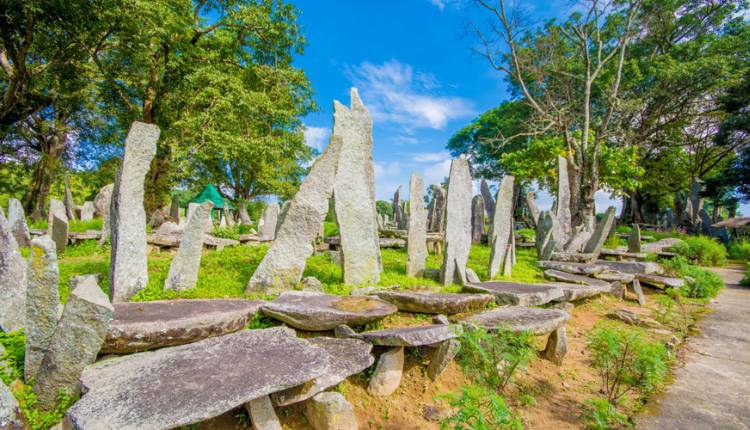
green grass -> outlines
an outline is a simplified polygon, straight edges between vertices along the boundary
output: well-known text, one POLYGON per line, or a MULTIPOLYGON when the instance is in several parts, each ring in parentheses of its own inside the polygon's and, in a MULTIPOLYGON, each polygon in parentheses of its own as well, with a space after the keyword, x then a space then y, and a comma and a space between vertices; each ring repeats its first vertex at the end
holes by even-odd
MULTIPOLYGON (((103 222, 103 218, 96 218, 86 221, 75 220, 69 222, 69 232, 85 232, 89 230, 101 230, 103 222)), ((42 220, 34 222, 29 220, 28 223, 28 227, 31 229, 37 229, 46 230, 48 225, 47 220, 42 220)))
POLYGON ((722 266, 726 263, 727 251, 725 247, 712 238, 707 236, 690 236, 683 238, 683 242, 672 247, 671 250, 685 257, 695 264, 706 266, 722 266))

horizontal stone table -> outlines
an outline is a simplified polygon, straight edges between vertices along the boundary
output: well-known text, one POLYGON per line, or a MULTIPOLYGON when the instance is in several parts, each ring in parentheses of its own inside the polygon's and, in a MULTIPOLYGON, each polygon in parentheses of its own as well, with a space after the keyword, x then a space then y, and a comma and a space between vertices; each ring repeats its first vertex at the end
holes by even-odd
POLYGON ((681 278, 670 277, 652 274, 635 274, 636 278, 641 282, 647 285, 661 289, 670 288, 682 288, 685 284, 685 280, 681 278))
POLYGON ((663 268, 658 263, 652 262, 638 262, 616 261, 597 260, 595 264, 603 266, 609 269, 625 273, 636 274, 663 274, 664 272, 663 268))
POLYGON ((378 297, 395 305, 401 311, 421 313, 450 315, 454 314, 467 312, 485 308, 490 302, 494 301, 494 296, 489 294, 446 294, 427 291, 390 290, 388 291, 379 291, 375 293, 378 297))
POLYGON ((516 306, 532 306, 541 305, 564 297, 562 290, 553 284, 522 283, 503 281, 487 281, 489 282, 469 283, 463 287, 463 290, 474 293, 484 293, 494 295, 498 304, 504 304, 516 306))
POLYGON ((541 269, 553 269, 573 274, 586 275, 590 275, 602 272, 606 270, 606 267, 597 264, 587 263, 568 262, 545 260, 536 262, 541 269))

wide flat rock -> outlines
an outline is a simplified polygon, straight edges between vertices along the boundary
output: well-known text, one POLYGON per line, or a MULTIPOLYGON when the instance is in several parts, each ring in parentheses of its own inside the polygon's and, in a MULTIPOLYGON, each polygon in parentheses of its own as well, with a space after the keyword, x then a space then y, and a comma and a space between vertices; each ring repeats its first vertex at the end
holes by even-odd
POLYGON ((160 430, 173 428, 199 422, 219 415, 255 399, 302 384, 324 374, 329 365, 329 355, 325 350, 295 336, 292 329, 281 327, 260 330, 247 330, 190 344, 130 355, 100 362, 86 368, 81 378, 84 396, 68 410, 67 419, 74 429, 160 430))
POLYGON ((532 306, 541 305, 563 297, 563 292, 556 285, 543 284, 523 283, 500 281, 488 281, 490 282, 470 283, 464 286, 464 290, 475 293, 485 293, 494 295, 498 304, 507 304, 517 306, 532 306))
MULTIPOLYGON (((183 236, 182 232, 175 232, 177 233, 165 234, 151 234, 147 236, 147 244, 162 247, 179 247, 183 236)), ((239 241, 233 239, 221 238, 213 236, 209 234, 205 234, 203 238, 203 245, 216 247, 225 246, 231 246, 240 245, 239 241)))
POLYGON ((437 293, 428 291, 381 291, 374 294, 380 298, 394 304, 401 311, 434 314, 444 314, 448 315, 467 312, 484 308, 494 300, 494 296, 487 294, 460 294, 456 293, 448 294, 437 293))
POLYGON ((297 329, 309 331, 321 331, 332 330, 339 325, 361 325, 376 321, 397 312, 397 307, 376 297, 364 296, 337 296, 314 292, 297 291, 283 292, 277 299, 264 305, 261 309, 263 314, 279 320, 297 329))
POLYGON ((596 264, 591 264, 571 262, 554 261, 548 260, 538 261, 539 267, 543 269, 552 269, 569 273, 583 275, 589 275, 602 272, 606 270, 606 267, 596 264))
POLYGON ((516 332, 529 331, 536 335, 541 335, 549 333, 563 326, 569 318, 569 314, 563 310, 553 309, 546 309, 522 307, 508 307, 504 308, 498 308, 468 316, 462 319, 463 323, 477 326, 492 330, 506 328, 516 332))
POLYGON ((207 338, 242 330, 265 302, 239 299, 211 299, 207 300, 176 300, 145 302, 115 303, 113 319, 110 324, 105 342, 101 349, 101 353, 127 353, 147 350, 167 346, 171 346, 194 342, 207 338))
POLYGON ((606 270, 606 271, 594 274, 595 278, 610 282, 619 282, 628 283, 632 282, 635 278, 635 274, 625 273, 613 270, 606 270))
POLYGON ((358 339, 345 339, 326 337, 306 338, 309 343, 324 349, 330 355, 330 366, 322 375, 302 385, 272 394, 272 400, 276 406, 284 406, 300 402, 308 399, 327 388, 335 386, 351 375, 361 372, 372 365, 375 357, 371 354, 372 344, 358 339))
POLYGON ((663 274, 663 269, 658 263, 652 262, 639 262, 613 261, 599 260, 595 262, 598 265, 604 266, 609 269, 625 273, 636 274, 663 274))
POLYGON ((587 264, 592 263, 597 259, 599 254, 591 253, 564 252, 563 252, 553 252, 550 258, 555 261, 568 262, 575 262, 587 264))
POLYGON ((376 345, 385 346, 402 346, 411 347, 429 345, 433 345, 451 339, 458 337, 461 333, 461 327, 456 325, 436 324, 431 325, 403 327, 360 333, 355 337, 376 345))
POLYGON ((662 289, 670 287, 673 288, 678 288, 683 287, 685 283, 684 279, 657 275, 651 274, 635 274, 636 278, 643 283, 648 285, 662 289))
MULTIPOLYGON (((404 248, 407 243, 405 239, 399 238, 382 237, 378 239, 378 243, 380 248, 404 248)), ((341 241, 339 237, 327 237, 324 239, 324 243, 335 246, 340 246, 341 241)))
POLYGON ((559 281, 596 287, 608 290, 610 287, 610 283, 602 280, 586 276, 578 275, 552 269, 547 269, 544 273, 546 277, 559 281))

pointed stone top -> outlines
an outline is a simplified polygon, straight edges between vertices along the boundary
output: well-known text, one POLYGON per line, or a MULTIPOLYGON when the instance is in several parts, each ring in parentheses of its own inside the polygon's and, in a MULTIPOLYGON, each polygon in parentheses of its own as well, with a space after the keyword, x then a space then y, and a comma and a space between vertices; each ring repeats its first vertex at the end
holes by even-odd
POLYGON ((333 103, 334 107, 334 114, 341 112, 348 112, 348 110, 347 106, 335 99, 333 103))
POLYGON ((358 91, 356 87, 352 87, 350 90, 350 99, 351 109, 354 110, 366 110, 366 109, 358 93, 358 91))
POLYGON ((131 125, 130 129, 129 134, 144 139, 148 139, 148 141, 154 141, 158 140, 160 133, 160 129, 157 125, 153 124, 143 123, 145 122, 134 121, 131 125))
POLYGON ((71 292, 72 296, 79 299, 108 309, 113 312, 115 311, 107 296, 98 285, 95 276, 85 276, 79 281, 77 287, 71 292))
POLYGON ((467 159, 465 154, 460 154, 458 158, 461 160, 465 160, 467 159))
POLYGON ((38 237, 34 238, 31 242, 32 252, 37 254, 38 257, 40 251, 46 254, 50 254, 56 255, 56 247, 55 243, 49 235, 45 235, 38 237))

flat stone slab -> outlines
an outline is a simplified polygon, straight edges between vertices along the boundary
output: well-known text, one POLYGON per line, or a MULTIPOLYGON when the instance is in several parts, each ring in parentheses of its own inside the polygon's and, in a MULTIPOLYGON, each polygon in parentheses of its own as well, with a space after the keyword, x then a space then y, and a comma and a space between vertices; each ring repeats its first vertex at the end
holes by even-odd
POLYGON ((470 283, 464 286, 464 290, 475 293, 485 293, 494 295, 498 304, 505 304, 517 306, 535 306, 544 304, 562 298, 564 295, 560 288, 554 285, 544 284, 521 283, 500 281, 488 281, 490 282, 470 283))
POLYGON ((553 252, 550 258, 551 260, 565 262, 592 263, 597 259, 599 254, 591 253, 560 252, 553 252))
POLYGON ((330 387, 337 385, 351 375, 359 373, 374 364, 374 357, 371 353, 372 344, 358 339, 344 339, 324 337, 306 339, 310 344, 324 349, 330 355, 330 366, 322 375, 305 384, 276 393, 272 395, 273 403, 277 406, 284 406, 300 402, 310 398, 330 387))
MULTIPOLYGON (((406 240, 401 238, 396 238, 382 237, 378 239, 378 243, 380 248, 404 248, 406 245, 406 240)), ((324 239, 324 243, 335 246, 340 246, 340 237, 327 237, 324 239)))
POLYGON ((564 326, 569 318, 569 314, 563 310, 553 309, 546 309, 522 307, 508 307, 504 308, 498 308, 469 316, 462 319, 463 324, 474 325, 491 330, 506 328, 516 332, 527 331, 531 332, 535 335, 544 335, 564 326))
POLYGON ((628 258, 638 260, 644 260, 649 256, 643 252, 630 252, 625 249, 612 249, 604 248, 600 253, 601 256, 615 257, 620 258, 628 258))
POLYGON ((593 275, 595 278, 610 282, 617 282, 628 283, 632 282, 635 278, 635 274, 625 273, 621 272, 612 270, 608 270, 603 272, 597 273, 593 275))
POLYGON ((643 283, 657 288, 664 289, 669 287, 674 288, 682 288, 685 284, 685 280, 681 278, 677 278, 657 275, 649 274, 635 274, 636 278, 643 283))
POLYGON ((295 336, 294 331, 284 326, 260 330, 246 330, 185 345, 130 355, 100 362, 86 368, 81 378, 84 396, 68 410, 67 419, 74 429, 162 430, 196 423, 219 415, 255 399, 305 383, 324 374, 329 365, 329 355, 325 350, 295 336))
POLYGON ((199 341, 205 338, 222 335, 242 330, 265 302, 236 299, 211 299, 209 300, 176 300, 145 302, 115 303, 113 317, 108 330, 105 342, 101 349, 101 353, 128 353, 148 350, 166 346, 172 346, 199 341))
POLYGON ((376 297, 366 296, 337 296, 314 292, 297 291, 283 292, 275 301, 265 304, 261 309, 264 314, 281 321, 297 329, 309 331, 321 331, 332 330, 339 325, 361 325, 376 321, 397 312, 397 307, 376 297))
POLYGON ((401 311, 421 313, 450 315, 472 311, 485 308, 490 302, 494 301, 494 296, 489 294, 444 294, 425 291, 396 291, 380 291, 375 293, 378 297, 395 305, 401 311))
POLYGON ((616 261, 597 260, 595 264, 603 266, 609 269, 625 273, 636 274, 663 274, 663 268, 658 263, 652 262, 638 262, 616 261))
POLYGON ((101 230, 88 230, 84 232, 68 232, 68 238, 73 241, 86 240, 97 240, 101 238, 101 230))
MULTIPOLYGON (((147 236, 147 243, 150 245, 168 248, 175 247, 179 247, 183 235, 180 231, 179 233, 167 234, 151 234, 147 236)), ((203 245, 212 247, 231 246, 239 245, 241 243, 236 240, 224 238, 220 238, 207 234, 204 235, 203 245)))
POLYGON ((569 273, 583 275, 590 275, 602 272, 606 270, 606 267, 596 264, 591 264, 571 262, 554 261, 548 260, 538 261, 539 267, 543 269, 552 269, 569 273))
MULTIPOLYGON (((586 276, 578 275, 552 269, 547 269, 544 273, 546 277, 559 281, 570 283, 590 286, 608 290, 610 287, 610 283, 602 280, 586 276)), ((555 285, 561 285, 559 282, 555 285)))
POLYGON ((440 324, 433 324, 434 325, 404 327, 367 332, 357 334, 355 337, 379 346, 391 346, 396 347, 400 346, 413 347, 438 344, 446 340, 453 339, 459 336, 462 330, 461 326, 440 324))

